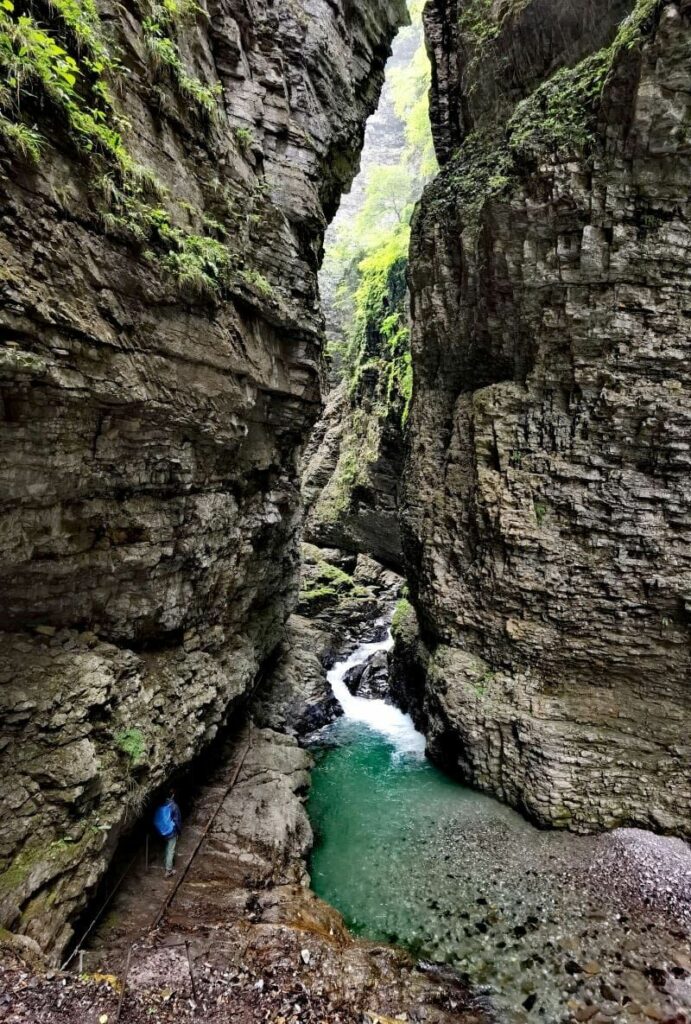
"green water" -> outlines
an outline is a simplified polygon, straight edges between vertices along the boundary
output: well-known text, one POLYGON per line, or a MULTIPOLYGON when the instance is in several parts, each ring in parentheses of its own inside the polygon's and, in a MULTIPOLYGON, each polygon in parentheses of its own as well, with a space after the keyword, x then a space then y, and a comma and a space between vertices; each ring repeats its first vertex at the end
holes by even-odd
POLYGON ((484 798, 450 780, 425 758, 415 754, 398 754, 394 745, 362 725, 339 722, 335 738, 340 746, 318 752, 308 809, 317 834, 311 864, 313 888, 342 912, 349 927, 373 938, 409 944, 417 937, 416 920, 420 900, 415 877, 420 873, 418 861, 437 832, 439 823, 462 814, 473 815, 484 798))
POLYGON ((612 885, 613 862, 619 855, 606 837, 583 837, 537 830, 510 809, 449 779, 418 753, 400 753, 394 742, 362 723, 342 719, 331 728, 329 748, 317 749, 308 809, 316 833, 310 871, 314 890, 341 912, 351 930, 369 938, 403 945, 416 955, 453 964, 471 983, 488 990, 503 1021, 574 1021, 573 1009, 589 1003, 619 1010, 610 1017, 616 1021, 640 1020, 630 1009, 641 1003, 669 1012, 691 1003, 691 993, 673 990, 674 977, 663 992, 644 973, 652 962, 668 970, 674 951, 688 947, 674 928, 637 903, 631 911, 628 897, 612 885))

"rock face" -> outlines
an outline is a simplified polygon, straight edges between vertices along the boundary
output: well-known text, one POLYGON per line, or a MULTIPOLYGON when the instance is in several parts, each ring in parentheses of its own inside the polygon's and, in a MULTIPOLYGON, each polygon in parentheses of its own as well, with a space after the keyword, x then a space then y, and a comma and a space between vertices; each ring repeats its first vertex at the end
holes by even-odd
POLYGON ((388 654, 384 651, 377 651, 365 662, 350 669, 344 677, 344 681, 350 693, 368 699, 385 699, 389 692, 389 675, 388 654))
POLYGON ((285 638, 278 653, 277 663, 270 675, 267 685, 260 689, 253 705, 253 720, 259 725, 294 735, 301 739, 335 720, 344 712, 327 682, 324 660, 331 643, 330 636, 321 632, 309 619, 293 614, 288 620, 285 638))
POLYGON ((366 555, 354 556, 340 550, 320 548, 305 544, 303 548, 304 556, 298 610, 302 616, 311 621, 311 628, 321 631, 321 640, 312 643, 312 649, 318 652, 323 663, 329 666, 362 643, 382 639, 386 634, 390 611, 398 596, 402 585, 401 577, 366 555))
POLYGON ((330 355, 330 391, 321 417, 308 442, 303 461, 302 485, 305 514, 304 538, 311 544, 369 555, 398 570, 403 566, 397 504, 404 457, 404 425, 406 400, 399 377, 392 372, 399 348, 407 349, 408 318, 405 273, 405 248, 382 284, 363 297, 363 276, 357 277, 357 265, 368 253, 353 247, 350 258, 353 262, 346 272, 342 263, 336 262, 337 271, 329 259, 329 247, 337 251, 350 230, 358 231, 357 217, 366 206, 369 177, 384 168, 400 168, 407 144, 406 125, 396 111, 392 75, 416 73, 412 62, 422 38, 420 25, 398 35, 387 68, 387 77, 378 108, 367 124, 361 170, 330 226, 326 239, 327 258, 319 276, 330 355), (391 344, 393 314, 406 335, 404 344, 391 344))
MULTIPOLYGON (((322 416, 306 448, 303 472, 303 495, 306 509, 305 538, 312 544, 372 555, 383 563, 400 569, 402 562, 401 544, 398 517, 398 500, 404 453, 400 403, 386 410, 381 400, 382 381, 375 370, 359 385, 356 395, 350 396, 346 384, 340 384, 328 396, 322 416)), ((370 357, 374 359, 381 356, 385 345, 384 339, 375 339, 370 357)))
MULTIPOLYGON (((32 936, 57 955, 71 938, 72 922, 107 864, 124 824, 136 818, 149 794, 211 739, 279 640, 297 591, 299 495, 296 466, 298 451, 318 411, 321 332, 316 275, 324 228, 356 166, 366 118, 376 104, 391 35, 406 13, 398 0, 369 0, 363 6, 321 2, 246 5, 232 0, 199 5, 173 4, 138 16, 104 2, 95 21, 72 26, 61 5, 46 6, 43 27, 71 55, 58 90, 32 66, 17 110, 5 89, 0 97, 1 197, 0 350, 2 496, 0 538, 2 708, 6 722, 1 750, 5 824, 0 842, 0 923, 32 936), (34 167, 7 149, 19 130, 6 127, 14 117, 41 131, 43 151, 34 167), (96 82, 95 53, 108 70, 96 82)), ((2 12, 2 38, 19 53, 22 32, 39 32, 2 12)))
POLYGON ((585 830, 630 823, 688 834, 691 817, 689 758, 691 579, 691 347, 689 339, 691 237, 688 182, 691 174, 691 3, 669 2, 563 4, 557 0, 496 4, 436 1, 427 8, 426 26, 434 62, 433 119, 442 172, 423 197, 414 226, 411 254, 414 390, 404 501, 404 542, 422 639, 405 636, 405 650, 417 652, 408 694, 426 728, 432 753, 471 782, 518 806, 539 822, 585 830))
MULTIPOLYGON (((342 715, 343 710, 327 679, 327 669, 364 642, 382 639, 386 635, 391 608, 401 589, 402 581, 400 577, 365 555, 354 555, 335 549, 325 549, 304 543, 301 581, 297 612, 288 619, 284 639, 253 700, 252 718, 258 725, 295 736, 301 741, 342 715)), ((369 671, 361 695, 383 695, 387 684, 386 659, 385 655, 383 672, 369 671)))

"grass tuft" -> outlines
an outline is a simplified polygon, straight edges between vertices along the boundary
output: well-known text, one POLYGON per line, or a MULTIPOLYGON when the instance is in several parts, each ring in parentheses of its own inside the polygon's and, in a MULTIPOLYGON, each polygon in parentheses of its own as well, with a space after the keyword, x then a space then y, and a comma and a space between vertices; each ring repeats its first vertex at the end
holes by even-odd
POLYGON ((19 157, 27 162, 35 165, 39 164, 43 145, 45 140, 38 131, 20 122, 14 122, 0 114, 0 134, 10 149, 14 151, 19 157))

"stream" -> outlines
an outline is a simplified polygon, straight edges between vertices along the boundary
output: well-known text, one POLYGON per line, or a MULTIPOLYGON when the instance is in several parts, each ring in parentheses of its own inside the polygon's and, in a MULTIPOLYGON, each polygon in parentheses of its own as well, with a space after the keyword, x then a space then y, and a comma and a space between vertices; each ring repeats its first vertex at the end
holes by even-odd
POLYGON ((448 778, 425 757, 425 741, 406 714, 382 700, 352 696, 343 680, 349 669, 392 645, 390 635, 380 642, 365 644, 329 672, 329 682, 345 714, 320 734, 313 751, 316 759, 308 808, 316 837, 310 865, 313 889, 342 913, 350 930, 370 939, 404 945, 414 956, 448 963, 490 996, 500 1020, 510 1022, 547 1021, 688 1022, 691 1005, 691 852, 685 842, 626 827, 597 837, 538 830, 513 810, 448 778))

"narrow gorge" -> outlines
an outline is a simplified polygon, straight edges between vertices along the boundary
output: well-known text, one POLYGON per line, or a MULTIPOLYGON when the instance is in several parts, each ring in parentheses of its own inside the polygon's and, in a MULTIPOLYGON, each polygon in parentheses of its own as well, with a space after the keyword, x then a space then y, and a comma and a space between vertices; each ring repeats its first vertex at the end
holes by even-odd
POLYGON ((0 442, 1 704, 0 1019, 20 1024, 209 1020, 210 1024, 393 1024, 691 1022, 691 2, 680 0, 329 0, 125 0, 0 0, 0 442), (165 874, 153 814, 173 787, 183 815, 173 874, 165 874))

